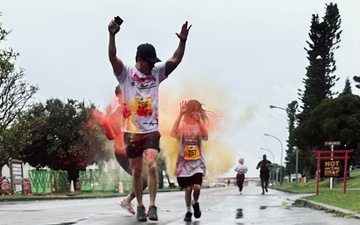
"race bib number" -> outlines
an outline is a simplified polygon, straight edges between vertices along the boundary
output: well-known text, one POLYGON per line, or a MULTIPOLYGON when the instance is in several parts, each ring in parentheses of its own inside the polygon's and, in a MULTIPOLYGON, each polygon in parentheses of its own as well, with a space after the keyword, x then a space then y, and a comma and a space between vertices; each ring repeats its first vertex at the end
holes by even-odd
POLYGON ((196 160, 201 158, 200 149, 198 145, 186 145, 184 148, 184 159, 187 160, 196 160))
POLYGON ((139 116, 145 117, 153 115, 152 114, 152 101, 151 97, 147 96, 149 97, 135 97, 134 102, 135 113, 139 116))

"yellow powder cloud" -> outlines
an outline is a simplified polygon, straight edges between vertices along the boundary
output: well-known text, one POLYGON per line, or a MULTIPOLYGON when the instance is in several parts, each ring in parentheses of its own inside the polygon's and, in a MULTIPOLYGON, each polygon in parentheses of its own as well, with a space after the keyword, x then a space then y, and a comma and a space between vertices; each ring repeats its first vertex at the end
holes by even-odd
POLYGON ((194 99, 198 100, 203 104, 203 108, 211 112, 209 115, 210 120, 207 126, 209 137, 208 141, 203 141, 204 151, 207 169, 207 178, 214 179, 227 172, 231 169, 236 161, 235 156, 235 151, 228 146, 224 138, 224 132, 227 128, 226 123, 228 123, 226 112, 228 111, 225 106, 229 105, 227 102, 229 98, 224 90, 219 84, 208 79, 205 81, 199 81, 194 79, 190 81, 181 81, 180 83, 167 85, 165 81, 161 86, 160 93, 160 114, 159 129, 162 135, 160 144, 162 155, 165 159, 167 167, 167 171, 170 176, 174 176, 179 145, 178 141, 170 136, 170 131, 175 120, 179 112, 179 105, 182 100, 187 100, 194 99))

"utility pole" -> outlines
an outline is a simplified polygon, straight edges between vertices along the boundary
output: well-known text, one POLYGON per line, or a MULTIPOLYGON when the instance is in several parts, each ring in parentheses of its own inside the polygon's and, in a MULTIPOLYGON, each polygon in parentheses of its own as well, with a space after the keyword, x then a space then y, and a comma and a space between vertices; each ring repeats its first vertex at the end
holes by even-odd
POLYGON ((295 185, 293 186, 298 187, 298 175, 297 177, 298 173, 298 148, 299 147, 295 146, 296 156, 295 172, 295 185))

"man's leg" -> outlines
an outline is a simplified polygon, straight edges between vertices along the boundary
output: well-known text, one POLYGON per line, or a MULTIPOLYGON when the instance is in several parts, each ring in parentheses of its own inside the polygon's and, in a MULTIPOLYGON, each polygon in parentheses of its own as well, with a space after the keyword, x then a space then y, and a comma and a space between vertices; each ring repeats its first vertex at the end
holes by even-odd
POLYGON ((142 164, 142 176, 143 190, 145 190, 148 186, 148 169, 146 159, 147 158, 143 157, 142 164))
POLYGON ((137 213, 136 218, 137 216, 137 221, 147 221, 147 217, 146 215, 145 208, 142 201, 143 194, 143 190, 142 169, 142 161, 143 155, 141 155, 135 158, 130 158, 130 163, 132 171, 132 175, 133 189, 134 192, 137 200, 137 213))
POLYGON ((268 189, 267 189, 269 182, 269 175, 266 175, 265 180, 265 189, 267 193, 268 191, 268 189))
MULTIPOLYGON (((147 187, 148 171, 147 167, 146 160, 147 159, 143 158, 142 163, 142 181, 143 189, 144 191, 147 187)), ((129 203, 136 197, 134 192, 133 190, 127 195, 126 200, 129 203)), ((132 170, 131 169, 130 164, 128 169, 123 169, 127 172, 132 170)), ((130 172, 129 175, 132 175, 130 172)))
MULTIPOLYGON (((120 203, 121 206, 126 209, 129 213, 134 214, 137 212, 133 209, 133 205, 131 203, 132 200, 136 197, 134 191, 132 190, 120 203)), ((148 171, 145 158, 143 158, 142 163, 142 179, 143 189, 144 191, 147 187, 148 171)), ((130 170, 131 172, 130 164, 129 167, 126 171, 130 170)), ((130 174, 131 176, 131 173, 130 174)))
POLYGON ((150 205, 155 205, 155 201, 157 192, 158 184, 157 162, 158 155, 158 151, 154 149, 148 149, 145 151, 146 161, 147 159, 148 176, 148 180, 147 178, 149 191, 150 199, 150 205))
POLYGON ((158 156, 158 150, 150 148, 149 148, 144 151, 145 156, 146 156, 148 172, 148 180, 147 178, 148 184, 150 201, 148 213, 149 220, 152 220, 157 221, 158 219, 157 213, 157 209, 155 205, 155 201, 157 192, 158 184, 157 160, 158 156))
POLYGON ((263 175, 260 175, 261 186, 262 190, 262 194, 264 194, 264 184, 265 186, 264 181, 265 183, 263 175))

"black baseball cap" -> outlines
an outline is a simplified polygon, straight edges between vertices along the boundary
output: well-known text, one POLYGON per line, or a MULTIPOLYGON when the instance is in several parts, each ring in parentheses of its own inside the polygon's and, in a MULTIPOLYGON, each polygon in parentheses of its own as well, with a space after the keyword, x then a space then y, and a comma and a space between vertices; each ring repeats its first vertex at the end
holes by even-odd
POLYGON ((154 64, 161 61, 161 60, 157 58, 156 53, 154 46, 148 43, 144 43, 146 44, 140 44, 137 48, 137 50, 136 57, 140 57, 145 60, 149 62, 150 63, 154 64))

